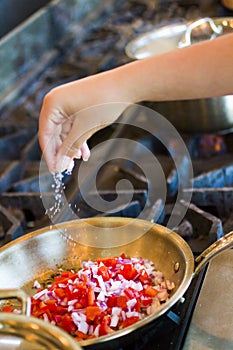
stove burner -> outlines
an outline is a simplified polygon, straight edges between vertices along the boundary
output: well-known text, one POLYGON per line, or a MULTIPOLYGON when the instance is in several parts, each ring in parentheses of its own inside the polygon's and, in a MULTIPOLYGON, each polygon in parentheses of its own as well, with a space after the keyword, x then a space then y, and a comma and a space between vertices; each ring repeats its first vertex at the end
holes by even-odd
POLYGON ((1 204, 0 206, 0 239, 1 245, 3 245, 19 237, 23 234, 23 229, 22 231, 21 223, 15 216, 16 213, 12 212, 11 214, 10 210, 6 210, 1 204))
POLYGON ((226 152, 226 146, 223 137, 218 135, 205 135, 200 138, 198 146, 198 150, 201 158, 208 158, 215 155, 222 154, 226 152))
MULTIPOLYGON (((186 239, 192 250, 194 254, 199 254, 211 244, 224 235, 221 220, 214 216, 209 213, 202 210, 198 207, 193 204, 186 203, 185 201, 180 202, 181 207, 183 205, 187 207, 187 211, 184 219, 179 226, 173 229, 186 239)), ((179 215, 179 213, 176 214, 179 215)))
POLYGON ((224 136, 215 134, 204 134, 202 135, 197 135, 191 138, 188 142, 188 147, 190 152, 194 158, 208 158, 219 155, 224 154, 227 152, 227 146, 225 141, 224 136))
POLYGON ((11 161, 13 162, 6 161, 2 161, 0 167, 0 193, 2 193, 9 190, 12 184, 20 179, 23 173, 23 166, 21 162, 17 161, 11 161))
MULTIPOLYGON (((143 0, 126 1, 122 0, 116 2, 114 11, 105 12, 98 23, 89 23, 90 31, 77 26, 75 31, 61 40, 55 49, 56 55, 52 54, 45 67, 38 67, 36 79, 22 82, 20 91, 15 91, 16 96, 20 96, 17 101, 8 108, 3 108, 1 103, 0 152, 0 247, 18 237, 41 227, 50 226, 50 221, 46 214, 41 198, 39 183, 39 173, 41 153, 36 134, 39 112, 44 95, 54 86, 122 65, 131 60, 123 53, 127 42, 140 33, 151 30, 156 26, 181 18, 191 19, 215 14, 216 3, 212 8, 207 6, 212 2, 188 1, 165 1, 143 0)), ((187 186, 182 191, 192 193, 192 203, 188 205, 185 201, 179 202, 180 206, 188 209, 183 220, 175 229, 188 243, 195 255, 232 228, 233 190, 232 133, 222 135, 206 135, 202 138, 198 135, 182 135, 193 158, 194 177, 192 189, 187 186)), ((114 134, 138 140, 155 154, 163 169, 167 187, 167 203, 160 199, 155 188, 153 197, 148 199, 148 191, 151 187, 151 183, 138 168, 126 162, 109 163, 104 167, 98 180, 98 194, 87 188, 91 203, 97 202, 100 195, 107 203, 119 196, 119 204, 109 212, 104 213, 94 209, 85 202, 76 185, 75 173, 65 179, 67 197, 74 212, 81 218, 93 216, 115 215, 137 217, 143 209, 143 219, 165 225, 171 215, 179 184, 174 164, 161 144, 151 136, 134 129, 118 128, 114 125, 98 133, 89 141, 92 146, 114 134), (115 183, 122 178, 127 178, 133 185, 133 190, 115 192, 115 183), (133 198, 126 205, 126 198, 133 198)), ((182 300, 157 322, 150 325, 145 332, 134 334, 129 343, 125 340, 121 343, 112 343, 117 350, 155 350, 159 349, 174 350, 181 350, 183 341, 203 278, 203 274, 192 282, 190 287, 182 300)), ((50 176, 46 170, 42 175, 43 180, 43 194, 49 202, 54 200, 48 180, 50 176)), ((180 172, 186 172, 185 159, 180 159, 178 163, 180 172)), ((177 146, 173 143, 174 153, 177 146)), ((176 214, 179 218, 179 209, 176 214)), ((3 106, 9 106, 5 102, 3 106)))
MULTIPOLYGON (((221 166, 210 171, 204 172, 194 178, 193 183, 193 190, 185 189, 183 190, 187 192, 192 190, 192 202, 204 209, 213 213, 221 218, 226 218, 231 212, 233 208, 233 167, 232 163, 231 163, 223 167, 224 160, 229 161, 227 156, 227 158, 220 157, 222 159, 216 159, 216 167, 220 161, 221 166)), ((210 158, 213 166, 215 164, 214 159, 210 158)))

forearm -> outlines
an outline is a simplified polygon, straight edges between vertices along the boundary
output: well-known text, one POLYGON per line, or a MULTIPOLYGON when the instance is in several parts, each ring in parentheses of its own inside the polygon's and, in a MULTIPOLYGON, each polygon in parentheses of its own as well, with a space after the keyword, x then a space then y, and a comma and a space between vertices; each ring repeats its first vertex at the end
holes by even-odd
POLYGON ((212 97, 229 94, 233 94, 233 34, 221 36, 217 39, 200 43, 184 49, 179 49, 165 54, 134 62, 119 68, 115 73, 124 90, 127 97, 131 102, 150 101, 176 100, 212 97))
POLYGON ((53 107, 58 107, 68 116, 82 109, 98 104, 116 102, 122 102, 137 103, 143 101, 161 101, 202 98, 233 94, 233 34, 221 36, 217 39, 200 43, 183 49, 179 49, 160 55, 151 57, 147 59, 132 62, 120 67, 63 85, 55 89, 48 95, 48 99, 53 107), (54 103, 51 102, 54 96, 54 103))
POLYGON ((57 170, 62 171, 69 168, 69 161, 82 155, 83 159, 88 159, 89 151, 85 141, 89 139, 94 132, 114 122, 124 110, 126 103, 138 103, 144 101, 163 101, 202 98, 233 94, 233 34, 223 36, 217 39, 205 42, 182 49, 178 49, 162 55, 130 63, 123 66, 60 86, 51 90, 45 97, 40 115, 39 132, 39 141, 49 168, 53 172, 57 170), (97 105, 104 105, 104 109, 98 108, 94 109, 88 108, 97 105), (109 105, 113 102, 124 102, 119 104, 109 105), (74 121, 70 116, 76 114, 74 121))

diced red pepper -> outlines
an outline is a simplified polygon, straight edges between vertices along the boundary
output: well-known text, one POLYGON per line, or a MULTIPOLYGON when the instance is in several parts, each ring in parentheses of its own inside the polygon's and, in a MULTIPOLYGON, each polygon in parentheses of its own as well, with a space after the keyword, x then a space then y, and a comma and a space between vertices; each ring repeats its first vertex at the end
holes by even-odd
POLYGON ((110 267, 115 267, 117 262, 117 261, 116 257, 108 257, 104 258, 100 258, 96 260, 99 265, 101 261, 105 266, 110 267))
POLYGON ((134 316, 130 317, 125 319, 127 320, 124 320, 122 324, 124 328, 129 326, 139 321, 139 317, 137 316, 134 316))
POLYGON ((111 274, 108 267, 104 265, 103 265, 99 267, 98 270, 98 274, 102 276, 103 280, 106 281, 110 279, 111 274))
POLYGON ((137 301, 133 308, 132 309, 137 312, 140 312, 141 310, 140 298, 135 299, 137 300, 137 301))
POLYGON ((50 300, 45 301, 45 303, 47 306, 49 311, 55 311, 56 313, 57 309, 57 300, 51 299, 52 300, 48 299, 50 300))
POLYGON ((88 286, 87 293, 87 305, 89 305, 89 306, 94 304, 95 300, 95 296, 93 288, 90 286, 88 286))
POLYGON ((128 300, 126 296, 116 296, 115 306, 120 307, 123 309, 127 307, 127 300, 128 300))
POLYGON ((9 305, 4 305, 1 310, 1 312, 13 312, 13 306, 9 305))
POLYGON ((148 297, 149 298, 144 298, 140 300, 141 305, 142 307, 146 307, 152 304, 153 299, 148 297))
POLYGON ((116 296, 109 296, 107 300, 107 304, 109 308, 111 308, 115 306, 116 306, 116 296))
POLYGON ((34 307, 32 310, 32 312, 33 316, 38 317, 40 317, 49 310, 49 306, 47 305, 43 302, 39 302, 39 303, 38 307, 34 307))
POLYGON ((75 334, 78 336, 74 339, 79 341, 87 339, 90 337, 88 335, 78 330, 74 332, 76 333, 75 334))
POLYGON ((149 277, 146 271, 144 269, 139 276, 139 280, 141 283, 145 283, 149 281, 149 277))
POLYGON ((63 317, 60 325, 63 329, 69 333, 71 333, 75 332, 76 328, 75 324, 74 324, 72 319, 71 316, 67 315, 63 315, 65 316, 63 317))
POLYGON ((119 272, 121 273, 119 274, 122 274, 125 279, 129 280, 133 280, 136 276, 138 274, 136 269, 132 266, 132 264, 128 263, 130 264, 126 264, 122 265, 119 272))
POLYGON ((67 308, 60 305, 58 305, 56 309, 57 314, 63 315, 67 312, 67 308))
POLYGON ((59 297, 57 298, 59 298, 63 299, 66 295, 65 289, 61 288, 58 288, 54 289, 55 294, 59 297))
MULTIPOLYGON (((101 336, 109 334, 119 329, 130 326, 138 321, 141 317, 135 316, 124 319, 127 313, 121 315, 117 326, 114 330, 110 327, 111 317, 113 311, 113 307, 118 307, 125 311, 135 311, 139 313, 143 316, 145 308, 152 304, 154 298, 158 292, 153 286, 153 280, 143 268, 139 271, 134 263, 144 265, 144 260, 135 260, 126 259, 125 253, 119 257, 113 257, 97 259, 94 263, 94 271, 92 265, 84 265, 83 269, 77 274, 70 271, 65 271, 54 278, 54 283, 46 289, 51 293, 45 294, 42 298, 34 299, 32 296, 32 303, 31 312, 33 316, 55 322, 55 324, 74 336, 77 341, 95 337, 95 334, 85 334, 79 331, 77 326, 72 319, 72 312, 81 311, 86 317, 86 322, 94 329, 99 324, 99 335, 101 336), (111 279, 114 281, 121 281, 123 278, 129 281, 134 280, 136 283, 141 282, 143 289, 139 290, 129 287, 123 290, 113 283, 111 291, 104 296, 107 308, 101 309, 97 296, 102 288, 102 283, 95 275, 97 274, 105 283, 106 290, 111 283, 111 279), (136 302, 129 309, 126 303, 135 298, 136 302), (96 283, 96 292, 95 294, 94 283, 96 283)), ((42 291, 42 289, 38 289, 37 292, 42 291)), ((3 307, 2 311, 7 310, 3 307)), ((124 283, 128 282, 123 280, 124 283)))
POLYGON ((102 311, 101 310, 98 306, 87 306, 86 309, 86 313, 87 321, 94 321, 95 317, 100 315, 102 311))
POLYGON ((80 302, 76 302, 74 305, 75 309, 82 309, 83 307, 83 306, 80 302))
POLYGON ((130 287, 125 289, 124 290, 124 294, 130 299, 132 299, 138 296, 135 290, 130 287))
POLYGON ((84 308, 88 306, 87 296, 83 296, 82 299, 81 297, 79 301, 82 306, 82 308, 84 308))
POLYGON ((77 275, 70 271, 64 271, 60 274, 62 275, 55 276, 54 279, 57 284, 60 283, 64 283, 64 284, 68 282, 69 278, 71 280, 75 280, 73 279, 77 278, 77 275))
POLYGON ((153 298, 154 297, 158 294, 158 291, 154 288, 151 286, 147 286, 145 289, 144 293, 145 295, 153 298))
POLYGON ((99 333, 100 337, 101 336, 113 333, 114 331, 110 328, 109 324, 111 319, 109 315, 105 315, 102 320, 100 324, 99 333))

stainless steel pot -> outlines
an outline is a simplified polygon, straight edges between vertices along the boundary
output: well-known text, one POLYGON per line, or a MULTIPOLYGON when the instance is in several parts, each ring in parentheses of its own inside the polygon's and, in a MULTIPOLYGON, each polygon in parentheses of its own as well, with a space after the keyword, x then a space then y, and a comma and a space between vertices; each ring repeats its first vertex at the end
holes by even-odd
POLYGON ((141 256, 152 260, 157 268, 163 272, 166 278, 174 282, 176 286, 168 302, 164 304, 154 313, 134 325, 109 335, 83 341, 81 346, 102 344, 129 334, 148 324, 162 315, 183 296, 193 278, 213 256, 233 245, 233 231, 225 236, 200 255, 195 261, 191 250, 186 242, 176 233, 160 225, 137 219, 110 217, 104 218, 95 218, 72 221, 41 229, 16 240, 8 244, 0 249, 0 274, 1 288, 20 288, 28 294, 32 293, 33 280, 42 281, 56 271, 61 266, 68 269, 78 267, 82 260, 92 259, 125 253, 130 256, 141 256))
MULTIPOLYGON (((157 28, 152 31, 143 34, 132 40, 126 47, 126 54, 133 59, 139 59, 148 57, 186 46, 192 45, 194 43, 204 40, 212 39, 218 36, 233 32, 233 17, 207 18, 209 17, 190 22, 177 22, 157 28)), ((145 102, 145 105, 155 110, 164 116, 174 125, 177 130, 188 133, 192 132, 204 133, 219 132, 227 132, 233 129, 233 95, 228 95, 219 97, 202 99, 174 101, 158 102, 145 102)))

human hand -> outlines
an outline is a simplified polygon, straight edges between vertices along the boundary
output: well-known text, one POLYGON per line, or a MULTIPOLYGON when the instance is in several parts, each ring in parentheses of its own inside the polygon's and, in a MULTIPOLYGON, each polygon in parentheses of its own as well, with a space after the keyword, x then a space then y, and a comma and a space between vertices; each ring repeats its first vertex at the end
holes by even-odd
POLYGON ((74 157, 88 159, 90 152, 86 142, 93 133, 115 121, 123 111, 121 103, 137 103, 141 101, 171 101, 214 97, 232 94, 233 88, 233 82, 232 78, 233 72, 233 34, 228 34, 209 41, 205 41, 187 47, 126 64, 120 67, 98 74, 55 88, 45 97, 40 115, 39 128, 39 141, 50 171, 52 172, 65 170, 74 157), (106 105, 118 102, 119 107, 113 110, 108 109, 106 114, 95 115, 94 106, 106 105), (180 76, 180 71, 176 69, 182 61, 182 80, 180 76), (202 78, 208 75, 208 79, 202 78))
POLYGON ((83 158, 83 160, 89 160, 90 152, 87 141, 94 133, 116 121, 126 106, 125 103, 112 103, 121 98, 119 94, 114 94, 114 89, 112 84, 107 83, 106 74, 103 73, 98 75, 79 80, 71 83, 62 85, 52 90, 45 96, 40 114, 39 127, 39 141, 50 172, 54 173, 66 170, 72 170, 74 158, 83 158))

